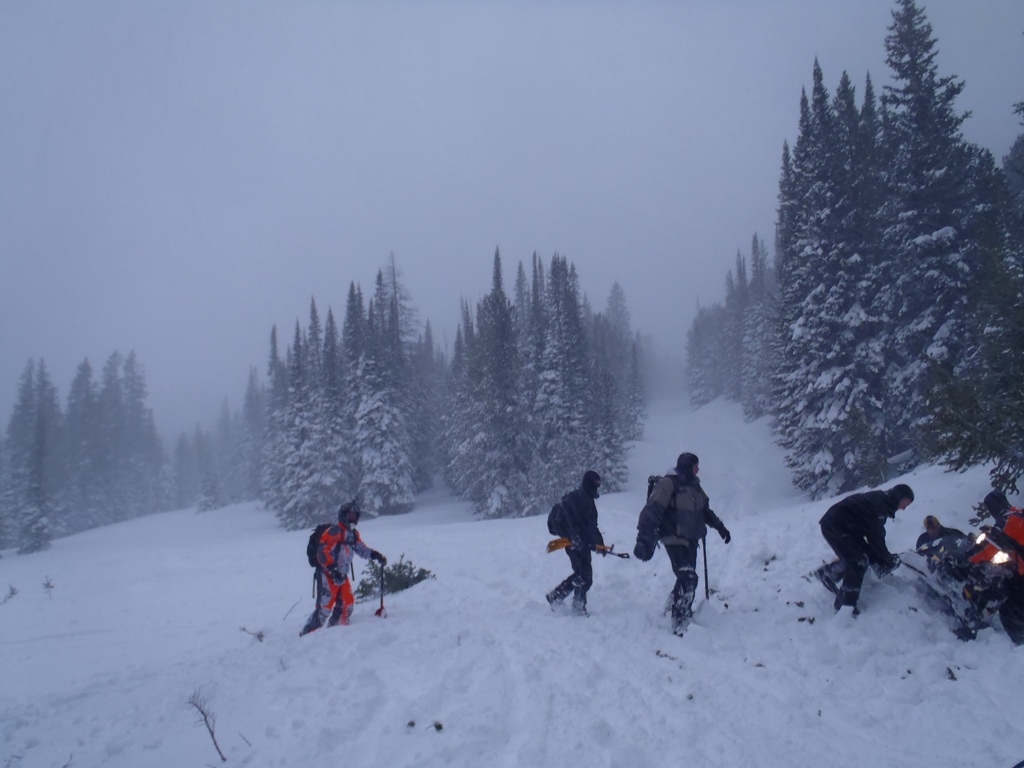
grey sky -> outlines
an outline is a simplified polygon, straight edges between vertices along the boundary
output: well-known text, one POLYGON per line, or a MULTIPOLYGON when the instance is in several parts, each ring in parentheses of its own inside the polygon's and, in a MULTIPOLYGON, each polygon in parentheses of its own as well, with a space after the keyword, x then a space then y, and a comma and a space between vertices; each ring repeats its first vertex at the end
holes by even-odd
MULTIPOLYGON (((310 298, 341 316, 350 280, 371 292, 376 272, 393 252, 421 318, 431 320, 438 343, 452 342, 461 296, 474 302, 489 289, 493 251, 500 247, 509 290, 517 262, 559 253, 575 262, 594 308, 602 308, 613 280, 623 285, 636 327, 653 334, 659 350, 680 346, 698 304, 721 300, 725 273, 756 232, 771 246, 782 143, 796 136, 799 98, 818 56, 831 92, 846 69, 861 93, 869 71, 879 94, 888 79, 883 43, 894 3, 884 0, 692 0, 676 2, 133 2, 34 2, 0 3, 0 426, 5 426, 27 358, 44 358, 64 400, 76 366, 87 356, 97 372, 110 352, 135 350, 146 371, 152 406, 165 441, 200 422, 211 424, 224 395, 238 408, 251 364, 265 369, 271 325, 289 341, 296 318, 306 325, 310 298)), ((1011 106, 1024 98, 1024 3, 1019 0, 933 0, 923 3, 939 43, 939 69, 967 81, 958 108, 974 112, 964 134, 1002 158, 1022 128, 1011 106)))

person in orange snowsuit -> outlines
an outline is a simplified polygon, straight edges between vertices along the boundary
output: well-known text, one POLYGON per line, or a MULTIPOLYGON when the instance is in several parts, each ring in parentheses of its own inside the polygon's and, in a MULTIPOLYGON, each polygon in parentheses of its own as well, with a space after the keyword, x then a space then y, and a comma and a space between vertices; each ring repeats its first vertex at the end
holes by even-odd
POLYGON ((322 627, 326 620, 328 626, 348 623, 354 598, 347 572, 355 555, 378 562, 384 567, 388 560, 380 553, 364 544, 356 528, 361 513, 356 505, 350 502, 342 505, 338 513, 338 523, 327 528, 321 535, 317 549, 316 588, 316 606, 299 635, 302 636, 322 627))
POLYGON ((983 503, 997 523, 985 531, 990 542, 968 559, 973 563, 989 562, 1000 551, 1006 552, 1014 573, 1003 583, 1006 597, 999 610, 999 616, 1005 630, 1016 645, 1024 645, 1024 514, 1021 509, 1011 506, 1003 491, 994 490, 986 496, 983 503))

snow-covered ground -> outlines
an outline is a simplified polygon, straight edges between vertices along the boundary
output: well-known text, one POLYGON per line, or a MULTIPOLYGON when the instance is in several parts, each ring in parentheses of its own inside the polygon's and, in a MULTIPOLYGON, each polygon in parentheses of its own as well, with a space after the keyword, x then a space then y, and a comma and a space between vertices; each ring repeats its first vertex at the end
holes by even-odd
MULTIPOLYGON (((305 562, 306 532, 282 532, 271 515, 250 503, 198 515, 193 509, 160 514, 58 540, 46 553, 0 558, 0 600, 13 586, 18 592, 0 606, 0 767, 211 766, 222 762, 188 699, 198 692, 214 716, 216 738, 230 765, 275 766, 630 766, 1006 766, 1024 759, 1018 702, 1024 655, 1000 632, 985 629, 973 643, 956 641, 948 618, 926 607, 905 567, 882 582, 867 576, 860 617, 833 613, 831 594, 804 576, 830 555, 816 522, 831 501, 811 501, 794 490, 764 421, 745 425, 736 406, 719 401, 695 412, 677 401, 654 402, 645 440, 632 452, 629 488, 597 501, 605 540, 631 552, 648 473, 666 472, 682 449, 700 455, 703 486, 734 537, 730 545, 709 537, 710 602, 703 599, 703 575, 695 621, 684 639, 672 636, 663 610, 673 579, 663 550, 650 562, 596 557, 589 619, 550 611, 542 596, 570 572, 565 554, 544 552, 548 536, 543 518, 480 522, 442 492, 426 494, 409 516, 363 521, 363 540, 395 561, 401 554, 437 577, 385 599, 386 619, 373 615, 380 602, 359 603, 351 625, 297 636, 311 608, 311 570, 305 562)), ((902 479, 914 488, 918 500, 889 525, 889 546, 898 553, 912 548, 926 513, 966 530, 972 507, 990 489, 983 468, 956 475, 928 466, 902 479)))

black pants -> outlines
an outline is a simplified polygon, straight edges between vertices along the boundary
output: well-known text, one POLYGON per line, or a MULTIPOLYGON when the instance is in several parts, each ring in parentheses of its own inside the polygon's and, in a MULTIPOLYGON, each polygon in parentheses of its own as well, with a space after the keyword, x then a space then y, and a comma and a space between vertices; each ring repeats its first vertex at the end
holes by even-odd
POLYGON ((841 581, 839 594, 836 599, 836 609, 843 605, 856 607, 865 575, 870 564, 870 555, 866 543, 862 537, 854 536, 823 523, 821 529, 824 538, 839 559, 839 563, 829 566, 830 574, 837 583, 841 581))
POLYGON ((1000 619, 1004 629, 1016 645, 1024 645, 1024 576, 1017 575, 1011 578, 1005 586, 1006 592, 1006 598, 999 610, 1000 619))
POLYGON ((695 542, 692 546, 676 545, 665 545, 665 550, 669 557, 676 580, 671 595, 671 611, 674 631, 683 629, 692 617, 692 608, 699 579, 696 570, 697 547, 695 542))
POLYGON ((570 593, 574 593, 573 604, 574 609, 580 610, 585 609, 587 600, 587 593, 593 582, 592 558, 590 549, 575 549, 570 547, 565 550, 569 558, 573 573, 557 586, 548 596, 549 602, 562 602, 570 593))

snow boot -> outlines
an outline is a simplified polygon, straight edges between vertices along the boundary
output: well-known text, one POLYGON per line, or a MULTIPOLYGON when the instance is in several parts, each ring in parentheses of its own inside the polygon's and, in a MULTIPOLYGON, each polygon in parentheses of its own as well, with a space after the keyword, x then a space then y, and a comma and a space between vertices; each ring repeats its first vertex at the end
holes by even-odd
POLYGON ((588 615, 586 607, 586 592, 577 586, 574 591, 574 597, 572 605, 573 612, 575 615, 586 616, 588 615))

